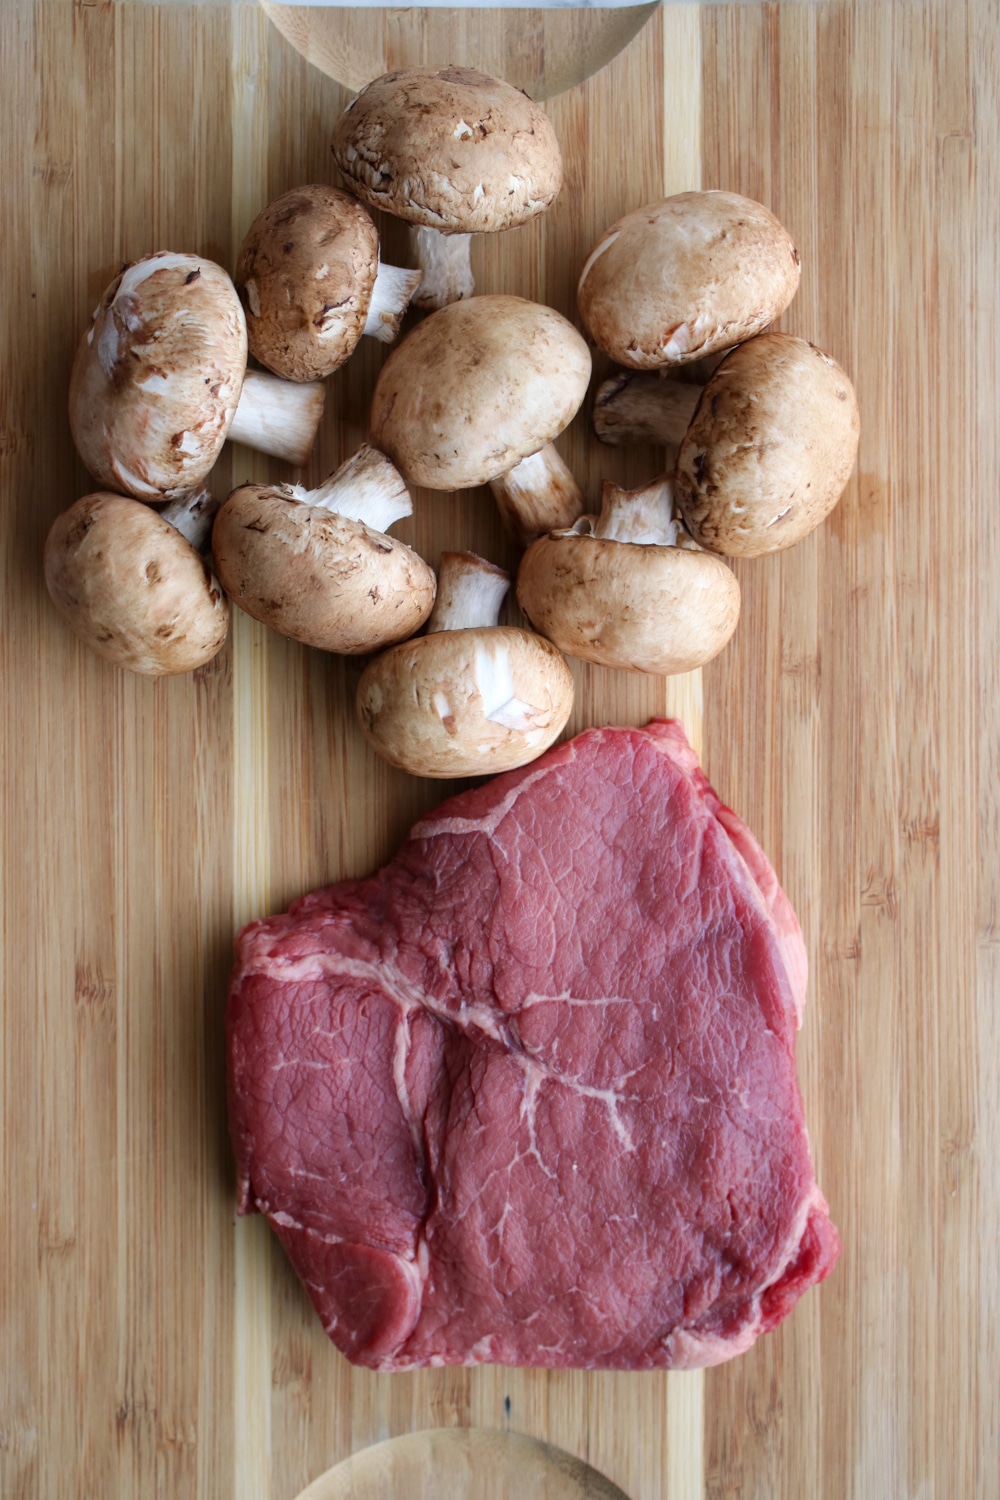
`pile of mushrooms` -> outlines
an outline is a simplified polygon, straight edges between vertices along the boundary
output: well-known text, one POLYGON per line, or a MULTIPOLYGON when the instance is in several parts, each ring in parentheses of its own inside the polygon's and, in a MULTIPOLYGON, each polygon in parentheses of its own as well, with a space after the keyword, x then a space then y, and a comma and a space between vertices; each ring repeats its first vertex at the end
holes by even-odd
POLYGON ((690 534, 704 547, 729 557, 757 556, 791 547, 819 525, 838 501, 856 459, 860 417, 852 383, 834 360, 806 340, 764 330, 789 304, 800 281, 800 258, 786 230, 765 207, 734 193, 683 193, 625 216, 603 234, 585 262, 578 285, 580 313, 597 344, 627 370, 601 384, 592 410, 595 433, 606 443, 655 442, 676 449, 677 503, 690 534), (666 372, 727 351, 704 386, 665 378, 666 372))
POLYGON ((96 486, 55 520, 45 546, 45 582, 59 612, 88 647, 123 668, 155 676, 185 672, 207 663, 226 641, 231 602, 290 639, 337 655, 370 656, 357 689, 357 720, 370 747, 397 769, 428 777, 482 775, 526 764, 563 733, 574 701, 569 656, 619 670, 668 675, 698 668, 725 648, 740 618, 740 581, 725 559, 754 557, 791 546, 819 525, 837 502, 855 461, 860 426, 855 392, 841 366, 811 343, 770 328, 796 295, 802 265, 789 233, 766 207, 731 192, 687 192, 632 211, 607 228, 584 261, 578 284, 579 317, 594 346, 622 368, 597 388, 591 418, 602 443, 657 442, 669 451, 671 469, 633 491, 605 482, 597 517, 555 445, 584 402, 593 368, 587 340, 557 310, 499 292, 473 296, 469 236, 523 225, 553 203, 563 179, 559 146, 545 111, 507 84, 467 68, 405 68, 372 81, 335 122, 332 151, 347 188, 318 183, 292 188, 261 209, 243 239, 232 275, 202 256, 160 250, 124 267, 104 294, 78 350, 70 383, 70 431, 96 486), (205 485, 227 437, 300 468, 308 462, 324 408, 325 380, 346 366, 364 335, 394 346, 380 366, 370 405, 370 441, 318 486, 288 478, 237 487, 220 507, 205 485), (488 486, 522 555, 516 598, 532 629, 498 623, 510 575, 473 553, 443 552, 439 572, 387 531, 414 509, 409 485, 447 492, 488 486), (413 225, 415 269, 382 265, 373 207, 413 225), (433 310, 401 337, 410 305, 433 310))

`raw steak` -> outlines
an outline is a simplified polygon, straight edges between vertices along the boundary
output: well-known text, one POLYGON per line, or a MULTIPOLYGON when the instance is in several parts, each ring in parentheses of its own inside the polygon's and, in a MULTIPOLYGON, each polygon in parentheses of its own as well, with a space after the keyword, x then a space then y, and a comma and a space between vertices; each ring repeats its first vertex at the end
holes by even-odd
POLYGON ((715 797, 677 723, 656 721, 645 730, 592 729, 528 766, 453 798, 416 826, 396 858, 371 879, 343 882, 297 901, 288 914, 250 925, 240 936, 228 1007, 229 1093, 242 1210, 266 1213, 336 1345, 352 1360, 384 1371, 454 1363, 636 1369, 712 1365, 744 1351, 831 1269, 840 1247, 812 1169, 792 1045, 806 988, 806 955, 797 922, 768 862, 744 824, 715 797))

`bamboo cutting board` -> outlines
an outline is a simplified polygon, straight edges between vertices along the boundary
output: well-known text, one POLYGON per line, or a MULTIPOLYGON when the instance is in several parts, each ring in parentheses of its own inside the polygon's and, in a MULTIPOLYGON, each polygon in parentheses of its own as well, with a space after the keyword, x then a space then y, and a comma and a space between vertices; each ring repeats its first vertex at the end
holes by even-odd
MULTIPOLYGON (((383 1377, 350 1368, 328 1342, 263 1223, 236 1221, 224 1114, 222 1016, 234 929, 315 884, 373 869, 449 787, 399 777, 365 751, 351 713, 358 666, 288 644, 238 615, 225 653, 191 677, 154 683, 121 674, 79 648, 53 613, 41 582, 41 546, 52 517, 90 486, 71 450, 64 406, 73 351, 97 298, 122 261, 158 248, 197 250, 227 265, 255 211, 290 185, 330 178, 329 133, 347 93, 303 61, 254 5, 6 0, 0 11, 3 188, 0 398, 3 1028, 0 1293, 0 1496, 289 1500, 331 1464, 380 1439, 425 1428, 472 1425, 538 1436, 590 1461, 635 1500, 951 1500, 1000 1495, 1000 1193, 994 1159, 1000 1143, 1000 816, 1000 450, 998 15, 994 0, 665 7, 605 72, 548 104, 567 159, 567 189, 546 219, 476 250, 479 287, 530 295, 572 315, 574 278, 593 239, 620 212, 682 187, 729 187, 768 202, 792 231, 804 260, 802 287, 782 326, 820 342, 856 379, 864 422, 858 472, 823 531, 784 556, 741 565, 745 614, 731 648, 700 677, 666 684, 579 666, 572 728, 681 713, 720 793, 756 829, 801 916, 813 973, 798 1055, 819 1176, 845 1244, 836 1273, 748 1356, 707 1375, 636 1376, 478 1369, 383 1377)), ((434 561, 445 545, 515 560, 483 496, 424 497, 400 533, 434 561)), ((367 398, 383 351, 368 348, 333 378, 311 478, 323 476, 364 439, 367 398)), ((562 446, 595 503, 601 476, 636 484, 664 463, 662 453, 600 450, 580 418, 562 446)), ((219 493, 269 467, 243 451, 227 451, 212 481, 219 493)), ((482 33, 470 61, 501 68, 482 33)), ((386 259, 405 253, 399 229, 386 225, 386 259)))

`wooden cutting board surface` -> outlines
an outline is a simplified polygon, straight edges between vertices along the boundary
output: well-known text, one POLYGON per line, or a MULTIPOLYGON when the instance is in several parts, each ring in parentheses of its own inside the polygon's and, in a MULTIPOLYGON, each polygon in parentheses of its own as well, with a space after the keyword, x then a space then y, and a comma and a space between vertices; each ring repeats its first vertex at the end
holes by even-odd
MULTIPOLYGON (((782 557, 741 565, 744 615, 733 646, 700 678, 668 683, 579 667, 572 728, 682 713, 722 796, 750 822, 774 861, 806 929, 813 979, 798 1055, 819 1176, 845 1244, 837 1272, 749 1355, 708 1375, 639 1376, 476 1369, 385 1378, 350 1368, 328 1342, 263 1222, 236 1222, 225 1124, 222 1016, 234 929, 315 884, 372 869, 448 787, 395 775, 365 751, 351 713, 358 666, 290 645, 239 615, 223 655, 191 677, 155 683, 119 673, 79 648, 52 611, 41 581, 41 546, 52 517, 90 486, 71 449, 64 406, 73 351, 99 295, 122 261, 158 248, 198 250, 227 266, 253 213, 288 186, 330 178, 329 129, 348 95, 298 56, 255 6, 8 0, 0 7, 2 632, 2 1140, 0 1144, 0 1495, 289 1500, 332 1463, 386 1436, 452 1424, 514 1429, 584 1456, 636 1500, 954 1500, 1000 1494, 1000 1193, 995 1162, 1000 1144, 1000 595, 998 14, 991 0, 666 7, 606 71, 548 104, 567 159, 567 189, 546 219, 475 251, 480 288, 521 292, 572 314, 574 278, 593 239, 620 212, 687 186, 730 187, 766 201, 791 229, 803 258, 802 289, 782 325, 831 351, 856 379, 864 423, 857 474, 823 531, 782 557)), ((445 545, 515 561, 486 498, 423 496, 401 533, 434 560, 445 545)), ((366 403, 383 351, 369 348, 330 381, 327 416, 309 475, 320 478, 364 440, 366 403)), ((637 483, 663 465, 663 454, 600 450, 581 418, 561 445, 596 503, 601 476, 637 483)), ((229 450, 212 481, 220 494, 270 465, 229 450)), ((386 225, 386 259, 405 253, 399 229, 386 225)))

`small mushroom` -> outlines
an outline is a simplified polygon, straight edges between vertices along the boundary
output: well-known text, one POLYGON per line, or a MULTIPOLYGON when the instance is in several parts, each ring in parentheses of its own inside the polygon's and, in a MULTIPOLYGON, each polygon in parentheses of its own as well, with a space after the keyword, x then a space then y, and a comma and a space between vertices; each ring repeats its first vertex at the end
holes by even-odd
POLYGON ((413 511, 407 487, 386 457, 365 445, 316 491, 294 486, 246 485, 234 491, 217 514, 211 543, 219 576, 230 598, 249 614, 286 636, 319 649, 348 655, 366 653, 411 636, 427 619, 435 598, 435 577, 429 566, 409 547, 385 534, 386 528, 413 511))
POLYGON ((247 338, 243 310, 231 280, 217 264, 194 255, 159 252, 128 265, 108 287, 77 352, 70 383, 69 412, 73 440, 88 470, 100 483, 151 503, 186 496, 201 486, 228 437, 298 465, 307 459, 323 411, 324 389, 320 384, 296 385, 262 373, 246 372, 247 338))
POLYGON ((363 334, 392 343, 422 273, 380 264, 377 230, 364 206, 346 192, 326 185, 311 185, 286 192, 261 212, 253 222, 241 246, 234 280, 245 309, 250 353, 275 374, 295 382, 323 379, 346 362, 363 334))
POLYGON ((153 676, 183 674, 205 664, 221 649, 228 631, 230 609, 219 583, 199 553, 212 505, 205 492, 162 512, 119 494, 99 492, 83 496, 54 520, 43 551, 46 586, 59 612, 76 635, 97 654, 133 672, 153 676))
POLYGON ((673 480, 667 476, 630 493, 607 481, 603 487, 601 517, 582 516, 573 527, 537 540, 527 551, 520 565, 517 588, 518 601, 533 625, 568 655, 614 668, 664 675, 683 673, 705 664, 721 651, 736 629, 740 608, 740 587, 734 574, 721 559, 697 547, 675 515, 673 480))
POLYGON ((492 774, 528 763, 554 743, 568 720, 573 700, 573 679, 564 658, 550 642, 522 628, 498 626, 498 612, 510 582, 509 574, 471 553, 442 554, 437 601, 426 635, 395 647, 366 666, 358 687, 357 708, 362 731, 374 750, 396 768, 431 778, 492 774))
POLYGON ((627 214, 606 230, 586 260, 577 288, 582 321, 600 348, 619 364, 636 370, 683 364, 737 344, 760 332, 782 313, 794 296, 800 277, 800 259, 788 232, 765 206, 732 192, 685 192, 627 214))
POLYGON ((413 301, 423 308, 439 308, 473 293, 474 286, 469 257, 470 234, 501 231, 523 224, 545 210, 558 194, 562 179, 561 155, 555 132, 544 110, 512 85, 467 67, 413 67, 391 72, 369 83, 344 111, 335 127, 332 150, 339 169, 364 202, 415 225, 415 253, 425 277, 413 301))
POLYGON ((447 492, 488 483, 501 492, 505 510, 524 538, 573 521, 584 508, 583 496, 551 442, 574 417, 586 393, 592 361, 585 342, 571 324, 553 309, 512 296, 480 296, 444 307, 423 321, 393 350, 378 376, 371 408, 371 440, 392 458, 408 482, 447 492))

